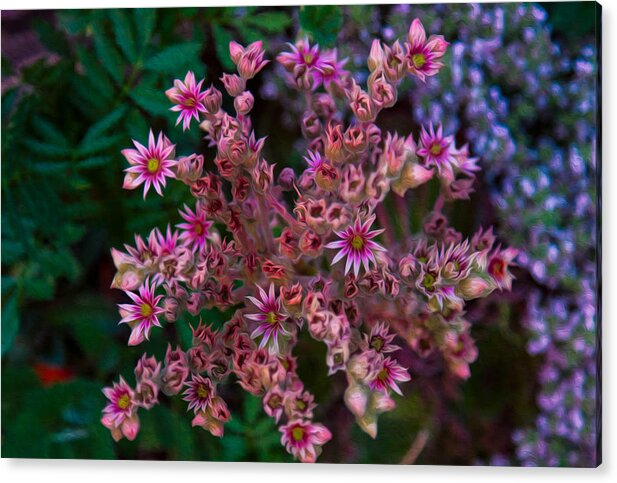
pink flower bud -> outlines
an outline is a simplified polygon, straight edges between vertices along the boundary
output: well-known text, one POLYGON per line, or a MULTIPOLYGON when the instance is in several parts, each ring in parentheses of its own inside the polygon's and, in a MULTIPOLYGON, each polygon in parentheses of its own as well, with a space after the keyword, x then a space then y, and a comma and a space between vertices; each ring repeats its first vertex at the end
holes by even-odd
POLYGON ((327 158, 336 163, 342 161, 344 158, 343 142, 342 125, 330 123, 326 129, 325 152, 327 158))
POLYGON ((347 150, 352 153, 356 154, 364 152, 368 147, 368 138, 365 131, 361 127, 357 126, 351 126, 345 131, 344 138, 344 145, 347 150))
POLYGON ((319 255, 322 245, 321 239, 318 234, 311 230, 307 230, 301 235, 299 242, 299 247, 302 253, 311 257, 315 257, 319 255))
POLYGON ((495 289, 495 285, 480 276, 471 275, 471 276, 459 282, 456 288, 457 291, 465 300, 469 300, 487 296, 495 289))
POLYGON ((279 186, 281 187, 283 191, 291 191, 294 185, 296 177, 293 169, 289 167, 285 167, 279 175, 278 182, 279 186))
POLYGON ((235 97, 241 94, 245 90, 246 84, 245 80, 239 76, 235 74, 230 74, 224 73, 221 79, 223 83, 226 90, 230 96, 235 97))
POLYGON ((240 60, 241 57, 244 53, 245 49, 238 43, 232 40, 229 44, 229 48, 231 60, 237 65, 240 60))
POLYGON ((330 192, 335 191, 339 187, 340 183, 340 178, 339 171, 334 167, 326 163, 322 163, 315 171, 315 181, 318 186, 324 190, 330 192))
POLYGON ((213 115, 217 113, 221 107, 222 101, 222 94, 218 89, 212 86, 206 90, 204 99, 203 104, 206 109, 208 113, 213 115))
POLYGON ((368 59, 368 67, 371 73, 372 72, 378 69, 382 66, 384 58, 384 52, 380 41, 374 38, 368 59))
POLYGON ((344 400, 347 407, 355 416, 360 418, 363 417, 366 412, 368 404, 369 393, 367 388, 359 384, 352 383, 345 391, 344 400))
POLYGON ((303 117, 301 126, 303 135, 307 138, 313 139, 320 135, 322 131, 322 126, 320 121, 315 112, 308 111, 305 112, 303 117))
POLYGON ((239 115, 246 115, 252 110, 254 102, 254 98, 252 94, 248 91, 244 91, 243 93, 238 96, 234 100, 234 107, 239 115))

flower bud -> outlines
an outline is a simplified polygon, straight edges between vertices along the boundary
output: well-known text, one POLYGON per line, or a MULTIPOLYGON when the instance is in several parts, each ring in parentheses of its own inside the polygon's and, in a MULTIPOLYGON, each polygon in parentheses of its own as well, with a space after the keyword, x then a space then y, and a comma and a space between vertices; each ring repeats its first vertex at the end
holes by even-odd
POLYGON ((311 139, 315 138, 320 135, 322 130, 322 126, 320 121, 316 113, 311 111, 304 112, 304 114, 301 127, 303 135, 307 138, 311 139))
POLYGON ((294 172, 292 168, 286 166, 279 175, 278 182, 279 186, 281 187, 283 191, 291 191, 294 185, 296 177, 294 172))
POLYGON ((404 196, 407 190, 415 188, 429 181, 434 175, 434 170, 425 168, 418 164, 406 162, 399 178, 393 182, 391 186, 393 191, 400 196, 404 196))
POLYGON ((338 170, 326 163, 322 163, 317 169, 315 173, 315 181, 318 186, 324 190, 330 192, 335 191, 339 187, 340 183, 340 176, 338 170))
POLYGON ((222 104, 222 94, 218 89, 212 86, 206 90, 205 93, 206 94, 203 101, 203 104, 206 109, 208 113, 213 115, 218 112, 222 104))
POLYGON ((299 243, 299 247, 303 254, 307 255, 311 257, 315 257, 319 255, 322 245, 321 239, 318 234, 311 230, 306 230, 300 238, 299 243))
POLYGON ((350 126, 345 132, 343 139, 345 148, 350 152, 356 154, 366 151, 368 144, 368 138, 365 132, 361 127, 357 126, 350 126))
POLYGON ((371 73, 372 72, 380 68, 383 63, 384 56, 384 52, 381 43, 378 39, 374 39, 373 41, 368 59, 368 67, 371 73))
POLYGON ((325 149, 325 153, 327 158, 336 163, 342 161, 344 158, 343 141, 342 126, 339 124, 329 124, 326 130, 325 149))
POLYGON ((226 90, 230 96, 235 97, 241 94, 245 90, 246 84, 245 80, 239 76, 235 74, 230 74, 224 73, 220 80, 222 81, 226 90))
POLYGON ((246 115, 252 110, 254 103, 254 98, 252 94, 248 91, 244 91, 243 93, 238 96, 234 99, 234 107, 239 115, 246 115))
POLYGON ((312 105, 314 110, 318 116, 324 119, 331 119, 334 115, 337 109, 336 104, 334 100, 331 95, 324 93, 318 93, 313 96, 312 105))
POLYGON ((494 284, 491 283, 480 276, 472 275, 467 278, 460 281, 456 288, 457 293, 461 295, 465 300, 469 300, 488 296, 495 288, 494 284))
POLYGON ((369 396, 369 392, 367 388, 359 384, 351 383, 345 391, 344 399, 346 406, 355 416, 360 418, 363 417, 367 409, 369 396))
POLYGON ((231 60, 237 65, 240 60, 241 57, 244 53, 245 49, 238 43, 232 40, 229 44, 229 48, 231 60))

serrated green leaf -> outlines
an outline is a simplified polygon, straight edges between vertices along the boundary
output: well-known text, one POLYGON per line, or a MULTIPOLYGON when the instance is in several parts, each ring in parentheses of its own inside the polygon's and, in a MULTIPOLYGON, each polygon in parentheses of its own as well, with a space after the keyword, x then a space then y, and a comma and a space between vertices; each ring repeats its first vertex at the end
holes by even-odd
POLYGON ((134 63, 137 59, 137 53, 133 31, 128 15, 128 11, 123 9, 109 9, 109 17, 111 18, 112 26, 116 39, 118 45, 130 63, 134 63))
POLYGON ((27 146, 28 150, 36 154, 47 157, 69 157, 71 154, 71 149, 67 147, 55 145, 47 142, 43 142, 35 139, 29 139, 27 142, 27 146))
POLYGON ((153 116, 162 116, 168 114, 170 105, 164 93, 157 89, 145 86, 140 84, 137 88, 133 89, 130 94, 131 99, 140 107, 153 116))
POLYGON ((116 135, 113 135, 97 137, 94 139, 86 143, 82 142, 79 148, 76 153, 76 155, 82 157, 89 156, 93 154, 101 151, 106 150, 118 143, 118 141, 124 137, 120 134, 116 135))
POLYGON ((145 62, 144 66, 147 70, 175 75, 179 77, 184 75, 183 68, 190 68, 198 75, 203 69, 203 65, 195 65, 198 60, 198 55, 201 49, 201 44, 196 42, 190 42, 173 45, 156 54, 145 62))
POLYGON ((153 8, 138 8, 133 10, 133 20, 135 27, 138 47, 139 46, 142 57, 150 40, 156 24, 157 14, 157 10, 153 8))
POLYGON ((106 105, 110 102, 114 93, 113 87, 108 75, 98 59, 96 59, 92 52, 80 46, 77 49, 79 59, 87 74, 83 78, 83 82, 90 85, 90 96, 104 101, 106 105), (96 92, 96 96, 91 95, 93 91, 96 92))
POLYGON ((104 134, 107 130, 116 125, 116 123, 123 118, 128 108, 125 106, 120 106, 92 125, 84 136, 80 145, 85 145, 100 136, 104 134))
POLYGON ((124 62, 120 54, 109 37, 101 20, 97 20, 93 25, 93 34, 95 49, 101 63, 105 69, 111 76, 115 80, 117 84, 121 85, 123 77, 123 72, 124 62))
POLYGON ((45 141, 58 146, 67 146, 67 140, 62 132, 55 126, 50 122, 43 118, 39 116, 34 116, 32 120, 32 124, 34 129, 45 141))

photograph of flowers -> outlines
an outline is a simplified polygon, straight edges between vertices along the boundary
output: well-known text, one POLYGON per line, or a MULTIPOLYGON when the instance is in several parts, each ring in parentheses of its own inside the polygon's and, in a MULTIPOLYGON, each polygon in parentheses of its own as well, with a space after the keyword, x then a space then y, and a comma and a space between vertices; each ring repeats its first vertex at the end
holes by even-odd
POLYGON ((594 467, 601 463, 600 294, 600 50, 601 8, 596 2, 517 3, 489 3, 18 10, 2 10, 2 343, 1 450, 3 458, 98 459, 252 462, 594 467))

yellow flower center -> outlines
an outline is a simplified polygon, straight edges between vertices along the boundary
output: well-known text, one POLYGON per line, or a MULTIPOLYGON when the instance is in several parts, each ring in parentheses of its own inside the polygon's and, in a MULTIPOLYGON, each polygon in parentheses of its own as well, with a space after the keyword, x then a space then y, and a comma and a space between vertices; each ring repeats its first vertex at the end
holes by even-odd
POLYGON ((442 149, 441 145, 437 144, 433 144, 431 148, 430 149, 430 153, 436 156, 442 153, 442 149))
POLYGON ((387 380, 388 376, 387 370, 383 369, 378 373, 377 377, 378 379, 379 380, 383 382, 387 380))
POLYGON ((414 54, 412 57, 412 61, 415 67, 420 68, 424 65, 425 65, 426 61, 427 61, 425 55, 421 53, 417 53, 419 54, 414 54))
POLYGON ((194 107, 196 103, 194 98, 192 97, 190 97, 185 100, 184 105, 187 107, 194 107))
POLYGON ((153 313, 153 309, 151 305, 149 304, 142 304, 140 308, 140 312, 143 317, 150 317, 153 313))
POLYGON ((292 438, 296 441, 300 441, 303 439, 304 433, 304 429, 300 427, 295 427, 292 431, 292 438))
POLYGON ((200 235, 203 233, 203 225, 201 224, 197 224, 194 228, 195 234, 200 235))
POLYGON ((266 322, 271 325, 277 324, 278 318, 276 313, 271 311, 266 314, 266 322))
POLYGON ((429 273, 425 275, 423 279, 422 284, 427 290, 429 290, 433 289, 435 281, 435 277, 431 274, 429 273))
POLYGON ((371 343, 371 347, 377 351, 379 351, 383 348, 384 344, 384 340, 380 337, 376 336, 372 338, 371 343))
POLYGON ((307 65, 311 65, 314 59, 314 56, 311 54, 309 53, 304 55, 304 61, 307 65))
POLYGON ((357 250, 361 249, 364 245, 364 242, 361 236, 357 235, 356 235, 352 238, 351 245, 352 247, 357 250))
POLYGON ((118 408, 124 410, 128 408, 130 404, 130 398, 129 394, 124 394, 118 399, 117 404, 118 408))
POLYGON ((206 399, 209 395, 209 391, 207 387, 203 384, 200 384, 197 388, 197 396, 201 399, 206 399))
POLYGON ((147 168, 148 172, 153 173, 155 173, 159 168, 160 162, 158 159, 154 158, 150 158, 147 163, 147 168))

